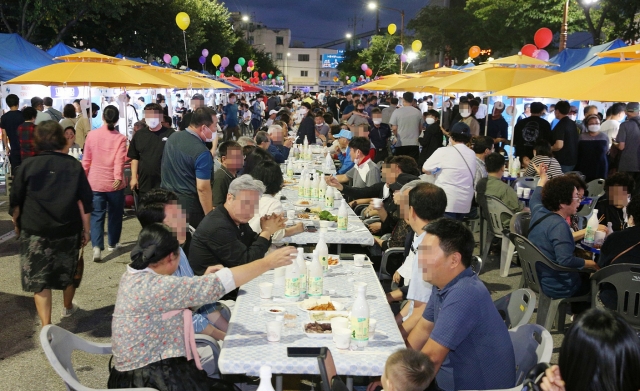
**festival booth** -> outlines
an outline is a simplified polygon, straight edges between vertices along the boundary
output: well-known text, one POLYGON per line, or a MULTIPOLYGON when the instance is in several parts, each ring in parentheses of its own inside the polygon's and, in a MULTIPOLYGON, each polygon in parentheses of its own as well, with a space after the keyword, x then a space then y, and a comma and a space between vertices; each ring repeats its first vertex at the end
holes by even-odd
POLYGON ((551 69, 563 72, 567 72, 587 67, 596 66, 619 61, 619 58, 601 58, 597 54, 616 49, 626 47, 626 43, 619 39, 614 40, 614 41, 588 48, 576 49, 566 49, 561 52, 548 61, 559 65, 551 68, 551 69))

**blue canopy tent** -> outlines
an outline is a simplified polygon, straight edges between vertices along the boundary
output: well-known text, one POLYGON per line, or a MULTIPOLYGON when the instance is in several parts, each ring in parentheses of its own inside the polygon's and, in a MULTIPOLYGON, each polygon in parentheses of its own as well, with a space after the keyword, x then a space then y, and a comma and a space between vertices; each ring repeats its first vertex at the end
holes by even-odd
MULTIPOLYGON (((336 90, 336 91, 341 92, 345 92, 350 91, 362 85, 369 83, 368 81, 362 81, 360 82, 356 82, 348 85, 344 85, 344 86, 336 90)), ((369 93, 369 91, 360 90, 359 92, 364 93, 369 93)))
POLYGON ((81 50, 67 45, 62 42, 60 42, 46 51, 46 52, 53 57, 58 57, 75 53, 80 52, 81 50))
POLYGON ((3 53, 0 57, 0 81, 6 81, 28 72, 44 66, 54 64, 53 57, 30 43, 17 34, 0 34, 0 53, 3 53))
POLYGON ((550 59, 549 62, 560 65, 549 69, 565 72, 587 67, 600 65, 619 61, 619 59, 613 58, 601 58, 595 55, 598 53, 627 46, 628 45, 621 40, 617 39, 614 41, 588 48, 576 49, 566 49, 550 59))

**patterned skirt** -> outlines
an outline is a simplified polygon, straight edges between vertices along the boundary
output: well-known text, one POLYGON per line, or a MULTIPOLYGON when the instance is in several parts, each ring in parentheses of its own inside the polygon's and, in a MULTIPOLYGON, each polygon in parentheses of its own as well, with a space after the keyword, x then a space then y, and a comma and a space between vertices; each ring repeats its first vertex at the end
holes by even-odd
POLYGON ((67 237, 54 239, 30 234, 22 231, 19 238, 21 275, 22 286, 24 291, 37 293, 45 289, 63 290, 73 283, 73 279, 78 263, 80 242, 81 238, 80 234, 67 237))

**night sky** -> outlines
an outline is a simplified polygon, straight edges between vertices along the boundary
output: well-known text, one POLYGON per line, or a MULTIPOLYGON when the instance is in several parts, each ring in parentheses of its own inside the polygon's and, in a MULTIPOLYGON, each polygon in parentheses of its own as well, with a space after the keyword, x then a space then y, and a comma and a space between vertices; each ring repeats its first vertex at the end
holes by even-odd
MULTIPOLYGON (((306 47, 311 47, 338 39, 343 38, 348 31, 352 31, 350 18, 358 17, 357 33, 370 31, 375 29, 376 17, 376 11, 368 10, 367 5, 370 0, 225 0, 225 4, 231 12, 238 11, 249 16, 257 22, 263 23, 270 28, 290 28, 292 32, 292 41, 303 41, 306 47)), ((405 26, 418 12, 424 6, 429 3, 429 0, 377 0, 380 5, 405 10, 405 26)), ((380 9, 380 26, 383 27, 394 22, 398 27, 398 35, 400 30, 400 13, 396 11, 380 9)))

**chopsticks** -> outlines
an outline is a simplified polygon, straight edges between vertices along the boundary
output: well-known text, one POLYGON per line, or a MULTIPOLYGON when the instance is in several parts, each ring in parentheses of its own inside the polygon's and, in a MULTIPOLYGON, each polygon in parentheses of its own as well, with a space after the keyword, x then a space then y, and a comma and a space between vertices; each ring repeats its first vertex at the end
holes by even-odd
POLYGON ((600 218, 598 222, 599 222, 599 223, 603 221, 605 217, 604 213, 600 218))

